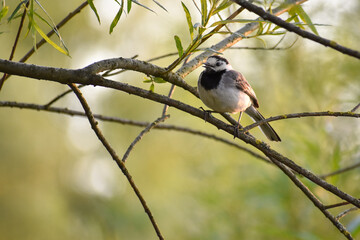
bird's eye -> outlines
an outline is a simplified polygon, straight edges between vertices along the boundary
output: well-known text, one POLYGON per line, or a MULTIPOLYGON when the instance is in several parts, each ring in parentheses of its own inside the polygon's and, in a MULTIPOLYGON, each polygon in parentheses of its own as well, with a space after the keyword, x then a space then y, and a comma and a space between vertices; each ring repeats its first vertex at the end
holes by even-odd
POLYGON ((220 66, 221 64, 221 62, 217 62, 216 65, 216 66, 220 66))

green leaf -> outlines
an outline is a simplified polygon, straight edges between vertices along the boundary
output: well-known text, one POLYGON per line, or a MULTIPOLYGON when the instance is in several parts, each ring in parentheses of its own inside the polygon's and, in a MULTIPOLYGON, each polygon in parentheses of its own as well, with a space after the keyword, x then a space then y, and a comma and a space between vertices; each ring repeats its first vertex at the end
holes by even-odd
POLYGON ((179 56, 180 58, 183 54, 183 49, 182 44, 180 39, 176 34, 174 37, 175 41, 179 56))
POLYGON ((316 28, 315 27, 310 18, 304 10, 300 5, 297 5, 292 8, 295 8, 296 13, 297 13, 302 20, 302 21, 306 23, 314 34, 319 35, 316 28))
POLYGON ((223 0, 219 6, 214 10, 213 14, 216 14, 223 10, 227 8, 231 5, 232 5, 233 2, 228 0, 223 0))
POLYGON ((192 22, 191 16, 189 11, 185 4, 182 2, 181 1, 182 5, 182 6, 184 10, 186 17, 189 29, 191 40, 193 40, 194 32, 194 28, 192 22))
POLYGON ((160 77, 154 77, 153 79, 155 83, 160 83, 158 84, 165 83, 167 82, 162 78, 160 77))
POLYGON ((0 22, 1 20, 1 19, 7 15, 9 8, 8 6, 4 6, 0 11, 0 22))
POLYGON ((201 8, 202 22, 202 26, 205 26, 206 25, 207 15, 207 1, 205 0, 201 0, 201 8))
POLYGON ((18 12, 23 4, 25 4, 29 1, 27 0, 23 0, 25 1, 20 2, 12 13, 8 19, 8 23, 9 22, 14 19, 15 16, 18 12))
POLYGON ((88 3, 91 9, 92 9, 96 16, 99 23, 100 24, 101 23, 100 18, 97 12, 97 10, 93 2, 93 0, 87 0, 88 3))
POLYGON ((131 0, 127 0, 127 13, 129 13, 131 9, 132 5, 132 1, 131 0))
POLYGON ((113 20, 110 26, 110 28, 109 33, 111 34, 112 33, 115 26, 117 25, 120 18, 122 14, 123 10, 124 2, 122 1, 120 8, 113 20))
POLYGON ((150 86, 150 87, 149 91, 151 92, 155 92, 154 91, 155 86, 153 82, 150 86))
POLYGON ((33 25, 32 25, 36 31, 40 34, 40 36, 44 38, 44 40, 54 47, 55 49, 64 54, 68 56, 69 56, 69 53, 68 52, 64 50, 55 43, 50 39, 48 37, 39 27, 36 23, 37 22, 33 22, 33 25))

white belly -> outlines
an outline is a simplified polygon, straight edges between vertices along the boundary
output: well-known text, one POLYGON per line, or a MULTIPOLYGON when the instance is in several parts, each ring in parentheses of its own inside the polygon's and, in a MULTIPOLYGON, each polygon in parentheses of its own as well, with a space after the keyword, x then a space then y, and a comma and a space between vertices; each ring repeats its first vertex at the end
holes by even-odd
POLYGON ((212 109, 217 112, 226 112, 233 113, 242 112, 246 110, 252 104, 249 96, 245 93, 236 88, 232 88, 226 87, 220 83, 218 87, 219 88, 208 90, 203 89, 205 88, 199 87, 199 94, 201 99, 207 107, 212 109))

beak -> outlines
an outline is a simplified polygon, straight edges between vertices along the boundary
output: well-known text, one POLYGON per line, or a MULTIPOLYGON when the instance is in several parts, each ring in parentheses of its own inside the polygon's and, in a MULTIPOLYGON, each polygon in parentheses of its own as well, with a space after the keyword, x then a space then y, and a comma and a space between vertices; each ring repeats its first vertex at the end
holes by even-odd
POLYGON ((204 64, 203 62, 203 67, 209 69, 209 68, 212 69, 211 65, 206 62, 204 64))

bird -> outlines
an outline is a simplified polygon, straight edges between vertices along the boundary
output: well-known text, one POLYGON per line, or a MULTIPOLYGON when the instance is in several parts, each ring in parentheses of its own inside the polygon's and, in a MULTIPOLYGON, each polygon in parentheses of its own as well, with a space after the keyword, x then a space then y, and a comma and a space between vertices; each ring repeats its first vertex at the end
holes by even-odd
MULTIPOLYGON (((209 112, 224 113, 232 113, 234 114, 240 112, 239 118, 236 126, 235 127, 234 137, 236 136, 238 131, 241 117, 243 112, 247 114, 256 122, 265 119, 258 110, 259 106, 259 102, 253 89, 243 75, 239 72, 233 69, 228 60, 222 56, 214 55, 207 58, 206 62, 202 65, 206 68, 201 73, 198 80, 198 91, 200 98, 205 105, 213 110, 209 112)), ((281 141, 280 137, 270 125, 267 122, 259 126, 262 131, 267 138, 272 141, 281 141)))

